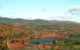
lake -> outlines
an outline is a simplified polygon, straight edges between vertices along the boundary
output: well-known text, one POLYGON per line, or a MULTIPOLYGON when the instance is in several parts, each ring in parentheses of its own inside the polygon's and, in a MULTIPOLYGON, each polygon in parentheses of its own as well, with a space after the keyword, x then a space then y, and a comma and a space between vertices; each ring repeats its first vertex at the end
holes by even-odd
POLYGON ((55 41, 57 39, 55 38, 43 38, 45 39, 33 40, 28 42, 31 44, 35 44, 46 43, 50 43, 55 41))

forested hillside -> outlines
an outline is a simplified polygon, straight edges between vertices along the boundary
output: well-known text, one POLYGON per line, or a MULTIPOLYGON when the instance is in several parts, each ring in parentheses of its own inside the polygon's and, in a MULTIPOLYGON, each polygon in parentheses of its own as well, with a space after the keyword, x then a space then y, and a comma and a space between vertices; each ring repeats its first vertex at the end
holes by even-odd
POLYGON ((63 21, 47 20, 37 19, 33 20, 21 19, 16 19, 4 18, 0 17, 0 50, 17 50, 15 49, 20 50, 30 50, 34 49, 35 50, 35 49, 40 50, 65 50, 63 49, 68 50, 80 50, 80 23, 77 23, 69 21, 63 21))

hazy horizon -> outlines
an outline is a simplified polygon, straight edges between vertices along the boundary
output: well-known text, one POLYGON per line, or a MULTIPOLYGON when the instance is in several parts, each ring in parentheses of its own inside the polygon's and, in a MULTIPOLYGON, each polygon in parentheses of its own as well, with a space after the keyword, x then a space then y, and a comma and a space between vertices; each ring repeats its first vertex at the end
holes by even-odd
POLYGON ((0 16, 5 17, 11 18, 15 18, 30 19, 39 19, 54 20, 66 21, 70 21, 79 22, 80 24, 80 19, 79 21, 80 17, 80 2, 79 4, 80 0, 0 0, 0 16))

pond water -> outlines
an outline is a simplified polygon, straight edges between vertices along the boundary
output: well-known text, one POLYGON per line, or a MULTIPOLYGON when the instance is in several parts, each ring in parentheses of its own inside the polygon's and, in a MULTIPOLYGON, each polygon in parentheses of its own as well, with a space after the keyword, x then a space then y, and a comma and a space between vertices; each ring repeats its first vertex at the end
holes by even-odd
POLYGON ((33 40, 28 42, 31 44, 35 44, 46 43, 50 43, 55 41, 57 39, 55 38, 43 38, 45 39, 33 40))

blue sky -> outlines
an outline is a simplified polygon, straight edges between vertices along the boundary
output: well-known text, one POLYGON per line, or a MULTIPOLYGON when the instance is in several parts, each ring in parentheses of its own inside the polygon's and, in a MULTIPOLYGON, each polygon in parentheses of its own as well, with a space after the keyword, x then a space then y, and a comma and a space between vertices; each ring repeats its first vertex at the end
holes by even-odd
POLYGON ((0 0, 0 16, 12 18, 17 18, 32 19, 38 19, 36 18, 41 19, 56 20, 67 20, 71 21, 80 22, 80 21, 79 18, 80 20, 79 14, 80 11, 77 11, 80 10, 80 9, 77 8, 80 8, 80 0, 0 0), (79 15, 72 15, 74 14, 71 14, 75 12, 74 9, 78 9, 78 10, 75 11, 79 13, 78 14, 79 15), (73 11, 70 12, 69 10, 73 10, 73 11))

